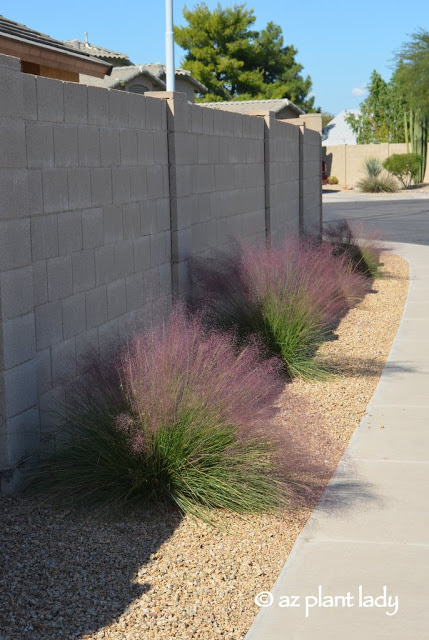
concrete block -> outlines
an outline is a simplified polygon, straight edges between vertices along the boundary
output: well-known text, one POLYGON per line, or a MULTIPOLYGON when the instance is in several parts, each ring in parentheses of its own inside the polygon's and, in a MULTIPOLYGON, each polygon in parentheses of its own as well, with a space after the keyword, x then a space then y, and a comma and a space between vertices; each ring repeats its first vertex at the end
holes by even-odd
POLYGON ((53 125, 49 123, 35 122, 26 122, 27 157, 28 167, 50 167, 54 165, 54 148, 53 125))
POLYGON ((77 293, 91 289, 95 286, 95 264, 94 251, 92 250, 84 250, 73 254, 72 257, 73 285, 74 293, 77 293))
POLYGON ((43 215, 45 216, 32 217, 31 222, 32 259, 37 261, 38 260, 46 259, 58 256, 59 251, 58 242, 58 217, 55 215, 43 215))
POLYGON ((121 153, 120 132, 116 129, 102 127, 100 130, 100 144, 101 166, 108 167, 119 166, 121 163, 121 153))
POLYGON ((36 316, 36 340, 37 350, 41 350, 59 342, 63 339, 62 328, 62 305, 60 301, 56 301, 54 302, 49 302, 36 308, 35 312, 36 316))
POLYGON ((104 243, 110 243, 117 242, 123 239, 122 212, 122 207, 118 205, 108 205, 103 207, 104 233, 104 243))
POLYGON ((97 87, 89 86, 88 89, 88 123, 95 125, 103 125, 105 126, 109 124, 109 93, 106 89, 97 87))
POLYGON ((81 211, 71 211, 60 214, 57 217, 58 229, 58 239, 59 255, 67 255, 73 252, 82 250, 83 245, 82 232, 81 211))
POLYGON ((78 373, 82 371, 86 364, 86 358, 98 353, 99 345, 97 327, 75 337, 76 339, 76 348, 77 370, 78 373))
POLYGON ((202 111, 203 123, 203 127, 202 132, 205 134, 212 135, 214 131, 214 110, 207 107, 205 107, 202 111))
POLYGON ((62 415, 65 398, 64 388, 59 386, 41 395, 39 399, 41 440, 45 448, 48 443, 55 445, 56 440, 63 421, 62 415))
POLYGON ((77 124, 88 124, 88 91, 87 86, 75 83, 64 83, 64 98, 65 118, 65 122, 77 124))
POLYGON ((25 169, 21 170, 15 169, 0 169, 0 219, 11 218, 20 218, 28 215, 28 200, 27 195, 28 173, 25 169))
POLYGON ((34 313, 30 313, 19 317, 11 319, 3 323, 3 356, 4 368, 7 369, 14 367, 33 358, 36 351, 35 322, 34 313))
POLYGON ((69 208, 72 209, 80 209, 88 207, 91 205, 91 192, 90 169, 84 168, 77 168, 75 169, 69 169, 67 173, 68 181, 68 186, 69 208))
POLYGON ((62 124, 54 125, 54 147, 55 165, 62 167, 72 167, 78 165, 78 128, 74 125, 62 124))
POLYGON ((154 267, 147 270, 143 273, 143 280, 145 295, 145 300, 153 300, 159 298, 159 289, 160 285, 159 278, 159 267, 154 267))
POLYGON ((43 194, 44 210, 46 213, 59 212, 69 209, 68 196, 67 169, 44 169, 42 172, 43 194))
POLYGON ((100 353, 103 355, 111 355, 114 350, 118 347, 120 341, 119 338, 119 323, 117 319, 115 319, 102 325, 98 328, 99 344, 100 353))
POLYGON ((113 281, 116 277, 115 248, 114 244, 110 244, 99 248, 95 250, 96 281, 96 286, 113 281))
POLYGON ((130 173, 127 168, 117 167, 112 172, 113 194, 113 202, 117 204, 122 203, 126 203, 130 201, 130 173))
POLYGON ((164 264, 159 266, 159 277, 160 291, 160 295, 164 297, 171 297, 172 293, 172 270, 171 263, 167 263, 169 264, 164 264))
POLYGON ((107 321, 107 302, 106 287, 104 285, 91 290, 86 293, 86 305, 87 325, 87 329, 91 329, 99 326, 107 321))
POLYGON ((110 122, 110 126, 124 127, 128 127, 129 122, 128 109, 128 92, 120 90, 110 90, 109 92, 110 122))
POLYGON ((90 209, 82 212, 83 245, 84 249, 96 248, 102 246, 104 242, 103 211, 101 207, 96 209, 90 209))
POLYGON ((51 353, 50 347, 45 349, 37 352, 35 356, 37 385, 37 391, 39 396, 49 391, 52 387, 51 353))
POLYGON ((23 95, 22 76, 16 68, 2 66, 0 69, 0 81, 2 88, 2 99, 0 102, 0 117, 23 117, 24 113, 23 104, 23 95))
POLYGON ((126 287, 125 278, 123 278, 107 284, 107 299, 108 319, 111 320, 120 316, 126 312, 126 287))
POLYGON ((123 229, 124 239, 132 239, 140 237, 140 208, 138 203, 123 205, 123 229))
POLYGON ((135 131, 131 130, 121 130, 120 135, 120 163, 125 166, 130 165, 136 165, 138 162, 138 150, 137 135, 135 131))
POLYGON ((191 129, 193 133, 201 134, 203 131, 203 113, 204 107, 199 106, 194 104, 191 108, 191 129))
POLYGON ((194 189, 195 193, 207 193, 213 191, 215 188, 215 179, 214 166, 210 165, 199 165, 194 167, 194 189))
POLYGON ((137 134, 138 158, 138 164, 148 164, 150 165, 154 163, 154 134, 150 131, 138 131, 137 134))
POLYGON ((198 160, 198 140, 200 136, 185 132, 177 132, 174 136, 175 164, 179 165, 190 165, 197 164, 198 160))
POLYGON ((30 228, 30 221, 27 217, 26 219, 14 220, 0 221, 0 271, 17 268, 28 265, 31 261, 30 228))
POLYGON ((170 202, 169 198, 164 198, 157 201, 156 206, 156 231, 165 231, 170 229, 170 202))
POLYGON ((143 165, 142 167, 129 167, 130 183, 130 202, 139 202, 147 198, 147 188, 146 173, 146 169, 143 165))
POLYGON ((93 206, 97 206, 112 203, 112 170, 109 168, 98 168, 91 170, 91 202, 93 206))
POLYGON ((27 175, 27 196, 28 204, 27 209, 30 216, 37 214, 43 213, 43 197, 42 174, 41 170, 28 170, 27 175))
POLYGON ((169 244, 170 238, 170 234, 167 232, 159 232, 161 233, 154 234, 150 236, 150 244, 151 266, 156 266, 167 262, 168 255, 167 250, 167 241, 169 244))
POLYGON ((31 266, 25 268, 8 271, 0 274, 1 308, 2 319, 6 320, 17 317, 26 313, 33 309, 33 275, 31 266))
POLYGON ((0 148, 2 151, 0 155, 0 167, 16 167, 21 168, 26 166, 26 145, 25 126, 23 120, 8 118, 0 118, 0 148))
POLYGON ((83 292, 69 297, 63 300, 62 304, 63 324, 63 335, 65 339, 76 336, 82 333, 86 330, 86 318, 85 295, 83 292))
POLYGON ((36 79, 38 118, 40 121, 55 122, 64 122, 64 94, 63 89, 64 83, 58 80, 37 76, 36 79))
POLYGON ((80 126, 78 129, 79 162, 79 166, 91 166, 96 167, 100 166, 100 136, 98 127, 86 126, 80 126))
POLYGON ((128 96, 128 108, 129 128, 140 129, 140 130, 145 128, 145 122, 146 100, 144 97, 130 92, 128 96))
POLYGON ((131 311, 139 308, 144 305, 145 299, 145 293, 143 277, 143 273, 136 273, 126 277, 126 295, 127 311, 131 311))
POLYGON ((35 362, 32 360, 4 372, 4 379, 6 403, 6 414, 9 419, 33 407, 37 401, 37 391, 35 362))
POLYGON ((140 204, 141 231, 141 235, 149 235, 156 231, 157 205, 157 201, 145 201, 140 204))
POLYGON ((164 130, 159 132, 153 132, 154 154, 154 163, 168 165, 168 147, 167 134, 164 130))
POLYGON ((48 289, 48 297, 50 301, 61 299, 70 296, 73 292, 72 269, 72 262, 70 256, 61 256, 63 257, 54 258, 47 261, 48 289))
POLYGON ((134 272, 133 242, 130 240, 120 242, 116 243, 115 248, 115 254, 116 274, 117 278, 121 278, 134 272))
POLYGON ((147 129, 152 130, 161 130, 162 122, 162 110, 167 108, 165 102, 166 101, 155 98, 149 98, 149 96, 146 100, 146 125, 147 129))
MULTIPOLYGON (((38 451, 40 443, 39 416, 37 408, 35 407, 23 412, 16 416, 7 420, 7 434, 5 435, 4 448, 2 445, 3 454, 2 467, 6 466, 12 468, 20 462, 27 458, 30 453, 33 456, 38 451)), ((20 473, 16 468, 12 480, 12 487, 15 476, 20 473)), ((8 493, 8 489, 5 489, 5 493, 8 493)))
POLYGON ((164 194, 163 175, 162 166, 158 165, 155 165, 147 167, 147 193, 149 199, 162 198, 164 194))
POLYGON ((34 307, 44 304, 48 301, 47 274, 46 261, 40 261, 42 262, 33 263, 32 267, 33 285, 33 299, 34 307))
POLYGON ((134 240, 134 270, 139 272, 143 271, 151 266, 151 254, 150 252, 151 236, 144 236, 134 240))
MULTIPOLYGON (((175 182, 176 194, 172 194, 172 196, 176 195, 178 199, 179 198, 189 196, 194 194, 194 186, 193 181, 194 167, 190 166, 176 166, 176 178, 175 182)), ((148 184, 149 182, 149 175, 148 177, 148 184)))
POLYGON ((63 384, 68 382, 76 376, 76 352, 75 339, 71 338, 63 341, 57 345, 54 345, 51 350, 52 372, 53 385, 63 384))

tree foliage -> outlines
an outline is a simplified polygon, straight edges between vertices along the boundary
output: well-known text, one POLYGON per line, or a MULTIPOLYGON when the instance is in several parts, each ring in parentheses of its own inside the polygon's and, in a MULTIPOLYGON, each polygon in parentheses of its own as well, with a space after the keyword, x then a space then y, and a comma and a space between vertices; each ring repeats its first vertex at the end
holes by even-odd
POLYGON ((287 98, 306 111, 314 111, 314 97, 310 96, 312 86, 311 77, 301 75, 303 67, 296 61, 297 49, 291 45, 285 46, 281 27, 270 21, 262 31, 256 31, 253 26, 255 21, 254 10, 246 8, 246 4, 236 4, 231 7, 222 8, 220 4, 211 12, 206 3, 199 3, 190 11, 186 6, 182 12, 188 25, 175 27, 175 41, 187 52, 181 65, 210 90, 201 100, 205 102, 214 101, 287 98))
POLYGON ((403 93, 394 77, 387 83, 378 72, 374 70, 371 75, 370 81, 368 85, 368 95, 360 106, 360 115, 350 114, 346 115, 346 120, 356 135, 358 144, 366 144, 386 142, 404 142, 404 111, 406 103, 403 93))

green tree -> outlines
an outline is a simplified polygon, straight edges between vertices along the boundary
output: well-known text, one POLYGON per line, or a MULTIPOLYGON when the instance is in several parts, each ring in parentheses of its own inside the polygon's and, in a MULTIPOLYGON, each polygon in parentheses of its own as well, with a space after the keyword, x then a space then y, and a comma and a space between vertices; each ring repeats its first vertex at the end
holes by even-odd
POLYGON ((254 11, 246 8, 246 4, 236 4, 232 7, 222 8, 220 3, 212 12, 205 3, 199 3, 191 10, 185 7, 183 13, 188 25, 175 28, 175 40, 186 52, 182 65, 186 69, 197 79, 208 87, 209 92, 200 100, 204 102, 213 101, 261 99, 270 98, 287 98, 306 111, 314 111, 314 98, 310 96, 312 84, 309 76, 304 78, 301 73, 303 67, 294 59, 298 51, 292 46, 285 46, 281 28, 271 21, 260 33, 253 28, 255 20, 254 11))
POLYGON ((365 144, 387 142, 404 142, 404 116, 405 102, 402 92, 394 78, 387 83, 375 69, 371 75, 370 81, 367 87, 368 95, 360 106, 360 115, 348 114, 346 120, 356 135, 358 144, 365 144))
POLYGON ((397 66, 394 76, 397 84, 401 89, 409 108, 404 118, 404 123, 406 134, 406 140, 410 139, 412 151, 422 156, 423 159, 420 172, 415 181, 423 182, 427 161, 427 152, 429 121, 429 32, 421 29, 411 35, 411 41, 404 44, 396 57, 397 66))

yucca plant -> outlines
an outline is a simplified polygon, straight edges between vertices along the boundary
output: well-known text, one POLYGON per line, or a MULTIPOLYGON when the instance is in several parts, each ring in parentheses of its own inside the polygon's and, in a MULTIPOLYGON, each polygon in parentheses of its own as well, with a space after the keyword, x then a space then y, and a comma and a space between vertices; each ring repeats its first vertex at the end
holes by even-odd
POLYGON ((274 510, 284 503, 287 491, 276 462, 275 432, 270 425, 275 411, 272 405, 283 387, 277 361, 263 359, 256 345, 252 343, 238 353, 232 336, 204 329, 198 317, 189 320, 178 307, 166 325, 152 330, 146 335, 136 335, 127 349, 108 365, 93 359, 80 382, 69 389, 66 403, 59 408, 66 425, 62 428, 63 444, 40 468, 36 487, 55 497, 75 502, 138 505, 150 502, 175 504, 182 511, 210 521, 214 509, 242 513, 274 510))
POLYGON ((398 186, 396 180, 386 172, 383 172, 383 164, 378 158, 372 157, 364 159, 363 166, 365 175, 357 184, 358 189, 364 192, 372 193, 389 192, 394 192, 398 191, 398 186))

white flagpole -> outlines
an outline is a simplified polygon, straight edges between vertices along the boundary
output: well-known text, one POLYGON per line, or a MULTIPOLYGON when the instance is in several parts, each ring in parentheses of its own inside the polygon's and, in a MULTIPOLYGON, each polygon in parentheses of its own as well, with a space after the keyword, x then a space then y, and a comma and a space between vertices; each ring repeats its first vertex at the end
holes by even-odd
POLYGON ((175 75, 174 52, 174 42, 173 19, 173 0, 166 0, 166 91, 175 91, 175 75))

